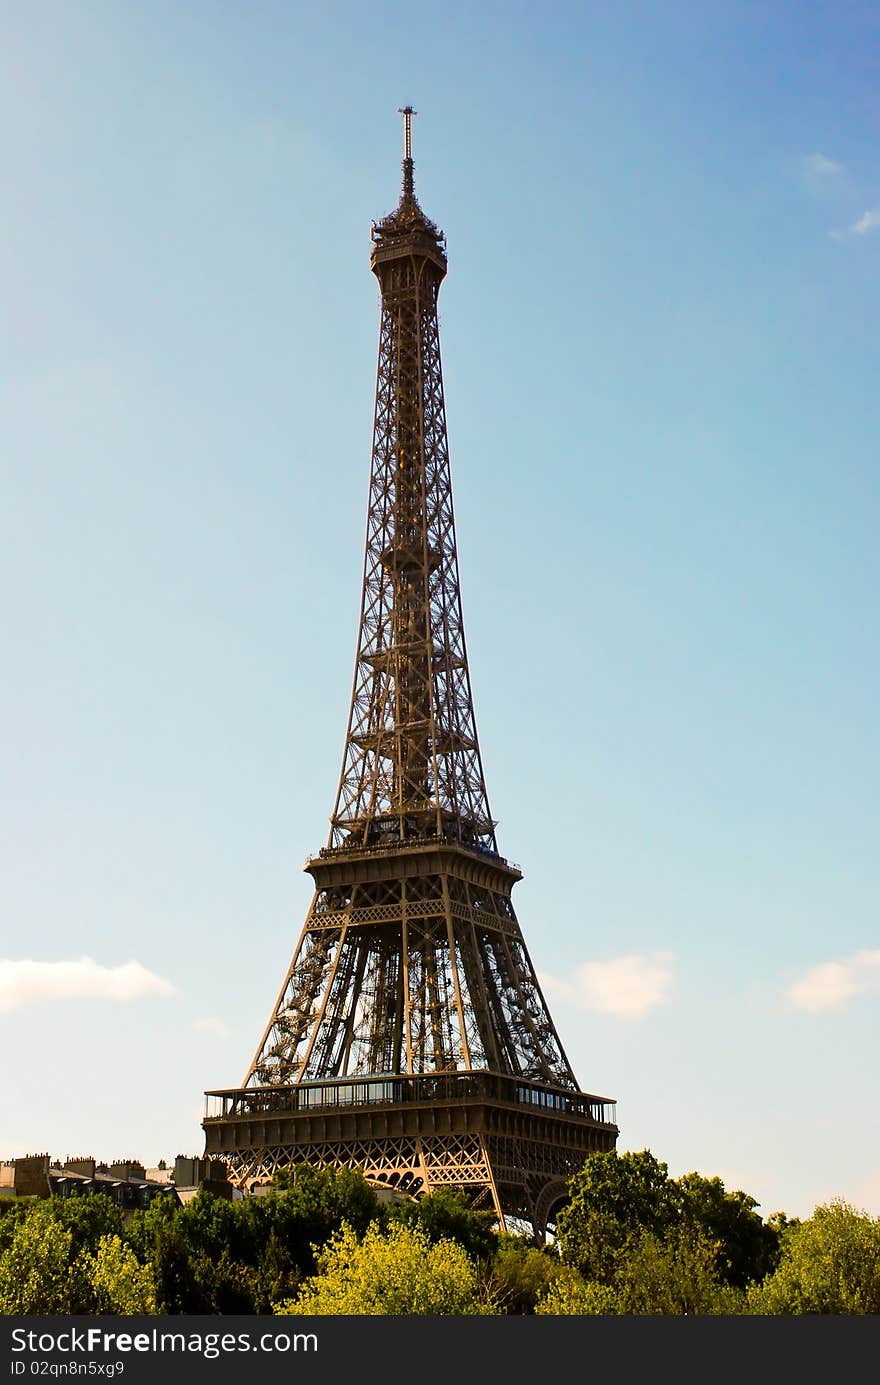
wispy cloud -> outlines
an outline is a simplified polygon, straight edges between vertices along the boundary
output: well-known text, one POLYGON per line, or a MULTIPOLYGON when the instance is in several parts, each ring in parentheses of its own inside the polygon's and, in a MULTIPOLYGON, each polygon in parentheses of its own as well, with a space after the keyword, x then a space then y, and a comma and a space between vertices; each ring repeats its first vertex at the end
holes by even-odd
POLYGON ((876 208, 865 212, 853 225, 851 228, 852 233, 856 235, 864 235, 880 228, 880 208, 876 208))
POLYGON ((221 1019, 217 1017, 202 1017, 193 1020, 192 1027, 196 1032, 219 1038, 228 1038, 235 1032, 221 1019))
MULTIPOLYGON (((850 209, 853 205, 852 198, 865 196, 855 186, 844 165, 818 150, 801 159, 801 174, 804 182, 813 193, 824 200, 830 199, 840 205, 840 198, 845 195, 850 209)), ((843 242, 865 236, 880 229, 880 207, 869 208, 847 225, 839 226, 827 232, 832 239, 843 242)), ((842 212, 841 217, 849 213, 842 212)))
POLYGON ((672 958, 670 953, 658 952, 651 954, 631 954, 601 962, 585 963, 576 969, 569 980, 562 981, 550 976, 542 977, 542 983, 562 1000, 573 1004, 579 1008, 629 1018, 640 1018, 670 1000, 672 984, 672 958))
POLYGON ((804 169, 808 175, 818 178, 831 177, 844 171, 844 166, 840 163, 819 152, 815 152, 804 158, 804 169))
POLYGON ((864 212, 856 221, 846 228, 833 230, 829 233, 833 239, 844 240, 864 236, 880 229, 880 208, 874 208, 864 212))
POLYGON ((840 1010, 857 995, 880 992, 880 950, 864 950, 847 959, 820 964, 810 969, 788 987, 787 994, 788 999, 795 1008, 808 1011, 840 1010))
POLYGON ((60 999, 92 999, 130 1001, 152 996, 169 996, 175 993, 174 985, 133 960, 115 967, 103 965, 86 956, 76 960, 49 962, 41 961, 0 959, 0 1010, 10 1010, 25 1005, 60 999))

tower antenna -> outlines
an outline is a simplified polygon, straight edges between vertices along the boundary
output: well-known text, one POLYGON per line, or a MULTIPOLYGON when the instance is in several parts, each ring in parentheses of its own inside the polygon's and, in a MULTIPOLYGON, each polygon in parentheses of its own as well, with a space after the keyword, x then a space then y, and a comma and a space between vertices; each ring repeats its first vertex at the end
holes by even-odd
POLYGON ((404 157, 407 161, 411 161, 412 157, 411 140, 412 116, 418 113, 410 106, 399 108, 399 113, 404 116, 404 157))

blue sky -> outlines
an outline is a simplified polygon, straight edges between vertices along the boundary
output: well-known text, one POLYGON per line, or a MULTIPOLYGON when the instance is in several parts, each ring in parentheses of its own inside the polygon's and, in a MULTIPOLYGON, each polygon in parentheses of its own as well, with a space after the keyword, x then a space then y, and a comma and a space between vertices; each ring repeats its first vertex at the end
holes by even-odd
POLYGON ((878 770, 877 325, 880 294, 880 17, 867 3, 453 4, 75 3, 0 5, 0 142, 4 175, 0 339, 0 630, 4 653, 0 822, 0 1152, 165 1159, 201 1150, 202 1091, 242 1080, 287 965, 311 895, 301 862, 325 840, 345 733, 359 602, 378 325, 377 287, 369 269, 369 223, 397 204, 401 105, 413 104, 417 193, 449 239, 441 327, 465 620, 482 751, 501 850, 526 871, 514 897, 524 935, 581 1086, 617 1098, 621 1149, 651 1148, 676 1175, 696 1168, 795 1216, 836 1195, 880 1216, 878 770))

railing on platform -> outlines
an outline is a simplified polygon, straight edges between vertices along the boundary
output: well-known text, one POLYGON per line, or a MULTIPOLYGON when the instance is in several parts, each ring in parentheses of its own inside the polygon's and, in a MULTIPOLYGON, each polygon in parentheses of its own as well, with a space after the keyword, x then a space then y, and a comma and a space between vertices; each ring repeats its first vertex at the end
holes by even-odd
POLYGON ((616 1127, 616 1103, 601 1097, 525 1081, 512 1076, 488 1072, 463 1071, 413 1075, 373 1075, 366 1077, 306 1081, 296 1085, 268 1086, 206 1092, 205 1121, 264 1116, 283 1113, 338 1108, 483 1099, 528 1106, 589 1120, 601 1126, 616 1127))
POLYGON ((522 875, 522 867, 487 846, 462 842, 441 834, 424 834, 390 842, 364 845, 347 844, 321 847, 314 855, 307 857, 304 866, 305 870, 313 860, 353 856, 397 856, 402 848, 417 847, 453 847, 494 864, 498 864, 522 875))

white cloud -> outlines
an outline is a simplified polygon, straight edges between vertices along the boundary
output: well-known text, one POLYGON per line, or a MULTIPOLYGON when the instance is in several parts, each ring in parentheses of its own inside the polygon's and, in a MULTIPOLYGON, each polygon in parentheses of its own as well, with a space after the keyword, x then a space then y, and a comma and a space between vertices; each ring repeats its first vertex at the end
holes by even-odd
POLYGON ((880 991, 880 951, 859 951, 848 959, 823 963, 811 968, 788 988, 787 998, 795 1008, 809 1011, 840 1010, 856 995, 880 991))
POLYGON ((583 1009, 630 1018, 640 1018, 669 1000, 672 983, 671 953, 658 952, 653 954, 631 954, 601 962, 584 963, 574 971, 570 980, 560 981, 552 977, 543 978, 544 984, 562 999, 583 1009))
POLYGON ((86 956, 76 960, 50 962, 27 960, 0 959, 0 1010, 10 1010, 26 1004, 68 998, 128 1001, 150 996, 168 996, 176 993, 173 985, 135 960, 113 967, 103 965, 86 956))
POLYGON ((220 1038, 229 1038, 234 1032, 222 1019, 215 1017, 202 1017, 195 1019, 192 1023, 192 1028, 197 1032, 220 1038))
POLYGON ((854 235, 864 235, 875 230, 880 229, 880 208, 876 208, 865 212, 850 228, 854 235))
POLYGON ((832 238, 839 241, 846 240, 856 236, 860 237, 880 229, 880 208, 875 208, 867 211, 846 229, 834 229, 829 233, 832 238))
POLYGON ((832 176, 843 171, 843 165, 831 159, 819 152, 814 152, 804 160, 805 169, 810 174, 820 177, 832 176))

